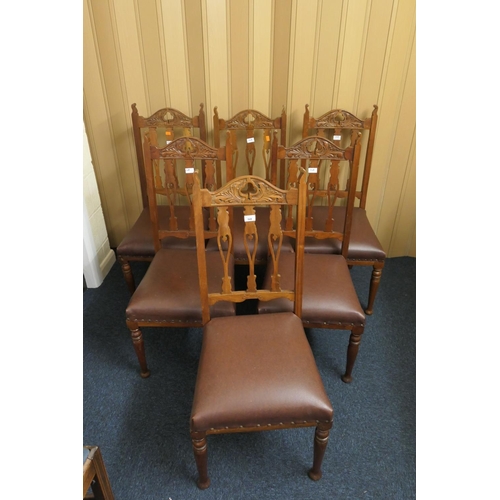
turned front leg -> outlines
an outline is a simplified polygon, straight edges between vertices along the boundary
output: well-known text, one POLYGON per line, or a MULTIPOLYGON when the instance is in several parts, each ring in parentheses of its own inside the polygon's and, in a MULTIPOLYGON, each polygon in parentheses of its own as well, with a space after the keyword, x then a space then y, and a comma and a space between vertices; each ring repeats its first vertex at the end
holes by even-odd
POLYGON ((384 263, 379 264, 374 264, 370 284, 368 303, 365 313, 370 316, 373 312, 373 307, 376 295, 377 294, 381 278, 382 270, 384 266, 384 263))
POLYGON ((121 257, 118 258, 118 259, 120 263, 123 275, 127 285, 129 291, 131 295, 135 292, 136 287, 135 286, 135 282, 129 262, 121 257))
POLYGON ((329 436, 329 429, 321 429, 319 425, 315 430, 314 449, 313 467, 309 470, 308 475, 311 479, 315 481, 319 480, 322 476, 321 466, 323 460, 327 445, 329 436))
POLYGON ((198 472, 197 487, 203 490, 210 486, 210 478, 208 477, 207 458, 207 448, 206 433, 192 433, 192 444, 196 463, 198 472))
POLYGON ((352 370, 359 350, 359 346, 364 329, 364 327, 359 327, 352 330, 350 337, 349 342, 347 353, 347 358, 346 369, 345 374, 341 377, 344 382, 349 383, 352 381, 352 370))
POLYGON ((130 323, 129 327, 135 352, 140 365, 141 372, 140 374, 142 378, 146 378, 150 376, 150 372, 147 366, 145 352, 144 343, 142 333, 138 326, 130 323))

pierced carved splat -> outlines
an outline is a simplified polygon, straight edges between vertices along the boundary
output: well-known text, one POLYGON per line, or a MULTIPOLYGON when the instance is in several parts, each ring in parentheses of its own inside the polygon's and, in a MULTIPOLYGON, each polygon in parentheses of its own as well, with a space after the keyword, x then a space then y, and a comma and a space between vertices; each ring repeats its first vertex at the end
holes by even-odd
POLYGON ((247 291, 252 292, 256 292, 257 290, 255 270, 255 263, 258 241, 258 234, 255 219, 256 221, 256 214, 253 206, 244 206, 244 218, 245 222, 243 239, 244 237, 244 245, 248 260, 249 266, 249 273, 247 277, 247 291), (253 242, 252 249, 249 248, 253 242))
MULTIPOLYGON (((272 134, 270 129, 266 129, 264 130, 262 154, 265 171, 266 179, 271 181, 271 148, 272 141, 271 140, 272 134)), ((276 134, 274 131, 274 138, 276 134)))
POLYGON ((323 194, 320 190, 320 160, 316 158, 309 159, 309 164, 307 168, 307 195, 308 199, 306 221, 306 231, 309 231, 313 229, 313 207, 317 198, 323 194))
MULTIPOLYGON (((240 174, 249 175, 257 173, 275 184, 278 184, 278 165, 276 152, 278 141, 276 132, 280 131, 280 143, 284 144, 286 140, 286 114, 284 108, 280 117, 272 119, 255 110, 247 109, 239 112, 231 118, 226 120, 219 117, 217 107, 214 107, 214 145, 219 148, 221 141, 221 133, 224 129, 229 132, 233 151, 232 162, 231 179, 240 174), (240 156, 242 158, 241 165, 237 162, 240 156)), ((285 174, 284 160, 280 164, 279 181, 280 187, 284 188, 285 174)), ((219 161, 216 168, 220 168, 219 161)))
POLYGON ((270 227, 268 235, 268 243, 269 253, 272 261, 273 269, 271 283, 271 291, 276 292, 281 291, 279 268, 278 264, 282 246, 283 238, 283 232, 281 226, 282 213, 280 205, 272 205, 270 213, 270 227))
MULTIPOLYGON (((289 188, 294 187, 298 187, 299 175, 299 168, 297 159, 293 159, 289 161, 288 177, 286 186, 289 188)), ((286 222, 286 230, 293 230, 293 211, 292 207, 288 207, 286 222)))
POLYGON ((222 293, 231 293, 232 288, 231 283, 231 278, 229 275, 229 260, 232 249, 232 235, 229 224, 229 212, 226 207, 221 207, 218 211, 217 221, 219 226, 217 240, 219 250, 223 264, 224 274, 222 280, 222 293))
POLYGON ((255 146, 255 141, 254 130, 253 126, 249 126, 247 130, 246 144, 245 151, 245 155, 247 166, 247 171, 249 175, 253 175, 253 171, 255 160, 256 151, 255 146))
POLYGON ((328 212, 328 216, 325 225, 325 231, 329 232, 333 232, 333 226, 334 222, 333 215, 333 209, 337 200, 339 191, 339 161, 332 161, 330 165, 330 174, 327 189, 328 212))
POLYGON ((170 208, 169 227, 173 232, 178 230, 177 218, 175 216, 175 205, 177 205, 178 201, 179 184, 175 169, 175 162, 171 159, 164 160, 165 182, 165 189, 157 190, 158 193, 165 194, 167 197, 170 208))
POLYGON ((231 130, 229 133, 229 138, 231 146, 232 154, 232 171, 233 171, 232 175, 234 176, 234 172, 236 171, 237 166, 239 157, 239 153, 237 141, 237 136, 235 131, 231 130))

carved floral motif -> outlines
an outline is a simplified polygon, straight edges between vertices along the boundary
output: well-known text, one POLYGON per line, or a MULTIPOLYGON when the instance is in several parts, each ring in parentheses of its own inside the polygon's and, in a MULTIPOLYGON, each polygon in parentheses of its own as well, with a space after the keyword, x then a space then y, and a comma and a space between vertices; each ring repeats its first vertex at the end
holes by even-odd
POLYGON ((193 159, 218 159, 218 150, 207 145, 206 143, 195 137, 180 137, 158 151, 159 157, 162 158, 179 158, 187 156, 193 159))
POLYGON ((270 118, 257 111, 253 110, 246 110, 241 112, 240 112, 225 122, 227 129, 243 129, 250 125, 251 125, 255 128, 274 128, 274 121, 270 118))
POLYGON ((172 108, 164 108, 159 110, 149 117, 144 119, 145 126, 166 126, 189 127, 189 128, 193 126, 192 118, 177 110, 172 108))
POLYGON ((244 176, 231 181, 222 188, 213 193, 211 197, 212 204, 237 204, 254 203, 258 204, 277 203, 286 203, 286 193, 259 177, 253 176, 244 176))
POLYGON ((325 138, 316 136, 310 136, 312 137, 307 137, 301 140, 294 145, 288 148, 279 147, 285 150, 286 158, 321 158, 339 160, 345 159, 344 156, 344 151, 337 146, 331 141, 325 138))
POLYGON ((333 128, 356 129, 364 129, 364 122, 352 114, 346 111, 342 110, 332 110, 315 120, 315 127, 320 128, 333 128))

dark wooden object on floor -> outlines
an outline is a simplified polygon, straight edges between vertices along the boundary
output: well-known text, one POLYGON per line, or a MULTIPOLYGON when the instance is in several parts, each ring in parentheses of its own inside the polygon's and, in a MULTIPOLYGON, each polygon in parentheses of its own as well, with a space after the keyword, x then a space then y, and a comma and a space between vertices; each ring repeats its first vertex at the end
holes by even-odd
MULTIPOLYGON (((360 150, 360 141, 356 141, 354 146, 343 150, 324 137, 310 136, 287 148, 279 146, 278 157, 288 160, 288 187, 297 185, 299 178, 299 169, 305 168, 307 177, 307 206, 305 210, 305 239, 321 242, 336 241, 339 247, 339 254, 327 253, 303 253, 303 281, 302 320, 304 327, 347 330, 351 332, 347 352, 347 359, 345 372, 341 379, 345 382, 351 382, 353 368, 364 329, 365 317, 352 281, 346 258, 349 243, 351 218, 354 201, 354 189, 343 192, 340 188, 340 164, 349 168, 346 176, 355 186, 360 150), (314 209, 316 200, 326 200, 325 212, 327 216, 320 226, 314 219, 314 209), (333 209, 338 198, 343 196, 347 198, 343 219, 338 221, 334 220, 335 213, 333 209), (328 173, 326 187, 322 188, 323 169, 328 173)), ((258 314, 274 313, 293 310, 290 303, 281 299, 269 301, 259 301, 258 314)), ((289 287, 293 285, 294 260, 292 254, 286 254, 281 255, 282 265, 282 286, 289 287)), ((294 217, 299 218, 300 213, 295 214, 288 210, 286 229, 293 227, 294 217)), ((273 278, 268 268, 264 280, 264 288, 271 285, 273 278)))
MULTIPOLYGON (((367 135, 367 139, 363 165, 363 171, 360 190, 354 187, 358 205, 353 208, 350 240, 346 258, 349 265, 373 266, 367 307, 365 309, 365 314, 372 314, 375 298, 378 290, 386 255, 366 215, 366 205, 372 161, 378 115, 378 106, 375 105, 371 117, 362 120, 347 111, 340 109, 331 110, 318 118, 311 117, 307 104, 303 121, 303 138, 313 134, 331 139, 338 146, 345 143, 353 145, 359 132, 367 135)), ((340 248, 333 241, 329 244, 317 245, 306 239, 305 252, 338 253, 340 248)), ((318 207, 314 209, 316 219, 325 219, 326 215, 324 207, 318 207)), ((338 205, 334 210, 335 217, 342 220, 344 207, 338 205)))
POLYGON ((83 446, 83 499, 108 500, 114 500, 114 496, 111 487, 107 472, 105 466, 99 447, 95 446, 83 446), (89 495, 89 488, 92 492, 93 496, 89 495))
POLYGON ((194 200, 199 275, 204 330, 190 423, 192 443, 199 476, 197 482, 199 489, 209 488, 210 482, 207 463, 207 435, 214 434, 282 429, 315 426, 313 465, 308 476, 315 481, 321 478, 321 466, 333 420, 333 409, 326 393, 300 318, 302 297, 302 269, 305 191, 304 183, 285 191, 257 176, 240 176, 230 181, 222 188, 214 192, 200 188, 199 181, 195 177, 194 200), (228 268, 234 234, 231 230, 230 211, 236 207, 242 207, 245 215, 244 237, 249 265, 246 290, 235 291, 228 268), (214 319, 210 309, 221 303, 238 303, 250 299, 270 300, 274 298, 289 301, 293 312, 263 315, 242 315, 214 319), (261 238, 268 242, 270 255, 271 281, 268 290, 258 289, 255 274, 255 253, 251 253, 246 241, 261 238), (215 237, 219 243, 221 261, 225 270, 220 291, 211 292, 208 285, 210 268, 205 249, 206 236, 215 237), (281 267, 281 244, 285 235, 296 238, 296 253, 286 253, 295 259, 291 287, 283 287, 279 280, 283 274, 281 267), (283 231, 281 221, 283 207, 299 205, 297 230, 283 231), (259 234, 255 219, 255 207, 263 204, 270 207, 269 234, 259 234), (207 233, 203 230, 202 207, 217 209, 218 231, 207 233))
MULTIPOLYGON (((143 134, 148 133, 152 145, 156 146, 173 141, 178 136, 197 136, 206 143, 206 122, 203 104, 200 104, 199 114, 191 118, 173 108, 162 108, 147 118, 139 115, 136 104, 132 104, 132 121, 141 189, 143 209, 137 220, 116 249, 117 259, 120 263, 126 283, 131 294, 135 291, 136 286, 130 262, 137 261, 151 261, 155 253, 149 211, 143 149, 143 134), (160 140, 159 135, 164 136, 160 140)), ((174 214, 169 206, 158 206, 158 217, 160 226, 166 228, 171 226, 175 216, 179 227, 189 227, 189 222, 191 215, 189 207, 179 205, 174 214)), ((194 238, 179 239, 174 237, 163 240, 162 245, 167 248, 190 249, 194 250, 195 246, 194 238)))
MULTIPOLYGON (((213 191, 217 186, 215 175, 215 160, 226 161, 226 148, 213 148, 204 142, 194 137, 180 137, 161 149, 151 144, 147 135, 144 141, 146 179, 155 253, 147 271, 130 300, 126 310, 126 322, 130 332, 143 379, 151 374, 147 365, 141 327, 200 327, 202 323, 202 312, 199 289, 197 251, 189 249, 166 248, 161 245, 161 241, 166 238, 177 238, 184 239, 195 235, 194 220, 191 219, 192 229, 180 229, 177 225, 174 217, 170 219, 170 226, 165 228, 160 225, 157 197, 162 196, 169 198, 181 194, 191 203, 195 164, 203 160, 205 167, 205 187, 213 191), (186 180, 183 189, 179 187, 174 174, 174 162, 177 168, 184 167, 186 180), (164 162, 166 177, 162 180, 157 164, 164 162)), ((223 268, 218 253, 207 251, 207 260, 211 265, 208 280, 211 289, 217 289, 225 271, 232 277, 234 270, 231 257, 223 268)), ((211 313, 215 316, 235 315, 235 304, 222 303, 215 305, 211 313)), ((202 217, 204 230, 209 227, 213 230, 216 224, 213 211, 205 211, 202 217)))

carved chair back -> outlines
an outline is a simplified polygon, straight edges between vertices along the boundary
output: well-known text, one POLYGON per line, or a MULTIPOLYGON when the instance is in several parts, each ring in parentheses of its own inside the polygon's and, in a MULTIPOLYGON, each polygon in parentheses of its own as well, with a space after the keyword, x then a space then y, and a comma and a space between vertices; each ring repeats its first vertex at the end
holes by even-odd
POLYGON ((143 135, 148 134, 151 144, 158 147, 162 147, 168 144, 178 137, 183 136, 192 136, 197 137, 207 143, 206 125, 206 121, 203 104, 201 103, 198 115, 190 117, 179 111, 173 108, 168 107, 160 109, 147 118, 139 115, 135 102, 132 106, 132 121, 139 173, 143 204, 143 208, 148 207, 147 188, 144 160, 143 141, 143 135))
POLYGON ((286 190, 282 190, 263 178, 251 175, 240 176, 227 182, 223 187, 213 191, 200 187, 199 176, 195 175, 193 193, 197 249, 203 324, 210 320, 210 306, 221 300, 237 303, 250 299, 270 300, 284 297, 294 302, 294 313, 300 317, 302 306, 302 293, 304 237, 304 222, 306 195, 304 176, 299 175, 294 186, 286 190), (230 213, 234 207, 243 207, 245 226, 243 237, 249 263, 246 290, 236 291, 229 275, 228 262, 233 246, 233 234, 230 213), (224 269, 224 275, 219 293, 208 293, 207 268, 205 246, 205 238, 216 238, 224 269), (251 251, 250 241, 255 241, 259 238, 267 238, 270 260, 267 265, 272 267, 272 275, 271 286, 269 290, 258 289, 255 272, 255 251, 251 251), (295 266, 295 279, 294 290, 282 290, 280 286, 280 255, 284 236, 289 236, 296 239, 295 266), (261 205, 270 206, 269 216, 270 220, 268 234, 258 234, 255 219, 255 208, 261 205), (202 213, 203 208, 215 209, 217 213, 217 231, 204 231, 202 213), (298 216, 295 228, 283 229, 282 220, 283 209, 289 206, 296 207, 298 216))
MULTIPOLYGON (((229 139, 232 143, 233 155, 233 170, 226 182, 239 175, 258 175, 278 186, 278 172, 276 156, 276 151, 278 144, 276 131, 280 134, 279 144, 286 145, 286 113, 284 107, 281 116, 273 119, 266 116, 258 111, 250 109, 243 110, 226 120, 219 118, 217 106, 215 107, 213 120, 214 124, 214 147, 220 147, 221 134, 225 131, 229 131, 229 139), (244 156, 239 154, 244 150, 244 156)), ((280 166, 280 188, 284 187, 285 170, 284 161, 280 166)))
MULTIPOLYGON (((215 161, 226 161, 228 155, 225 150, 230 146, 219 148, 213 148, 201 140, 195 137, 181 137, 174 140, 162 148, 152 145, 148 133, 144 139, 144 154, 147 191, 156 253, 160 248, 162 239, 171 236, 179 238, 195 237, 195 226, 192 200, 194 180, 195 163, 203 160, 204 168, 204 188, 210 191, 216 190, 218 186, 218 180, 215 174, 215 161), (175 210, 180 198, 184 199, 190 207, 189 227, 179 228, 175 210), (160 228, 158 214, 158 200, 161 197, 165 198, 170 210, 168 229, 160 228), (186 180, 182 185, 179 181, 178 172, 182 168, 186 180), (163 176, 160 171, 163 165, 163 176)), ((211 230, 215 230, 216 224, 213 209, 208 215, 208 226, 211 230)), ((229 154, 229 165, 232 158, 229 154)))
MULTIPOLYGON (((372 160, 378 115, 378 106, 374 104, 374 108, 370 117, 363 120, 344 110, 340 109, 334 109, 322 115, 318 118, 311 117, 309 111, 309 107, 306 103, 303 121, 303 128, 302 137, 304 138, 310 135, 316 135, 330 139, 338 146, 346 147, 354 145, 360 133, 362 134, 364 153, 360 153, 360 168, 363 171, 360 189, 355 186, 356 192, 356 199, 358 199, 360 208, 365 209, 371 169, 372 160)), ((347 185, 344 190, 348 189, 347 185)))
MULTIPOLYGON (((309 136, 288 147, 279 146, 278 151, 278 159, 285 159, 288 163, 288 172, 287 187, 296 186, 298 181, 301 169, 305 171, 307 191, 305 217, 305 237, 313 237, 318 239, 335 238, 342 242, 342 256, 347 257, 355 195, 355 189, 358 171, 360 151, 360 132, 352 145, 344 150, 323 136, 309 136), (328 213, 324 228, 314 226, 313 207, 319 204, 326 204, 328 213), (334 226, 333 207, 342 199, 346 200, 345 218, 339 231, 339 223, 334 226), (346 190, 340 188, 341 167, 346 171, 345 176, 348 180, 346 190)), ((293 226, 296 216, 292 206, 287 209, 286 230, 293 226)))

